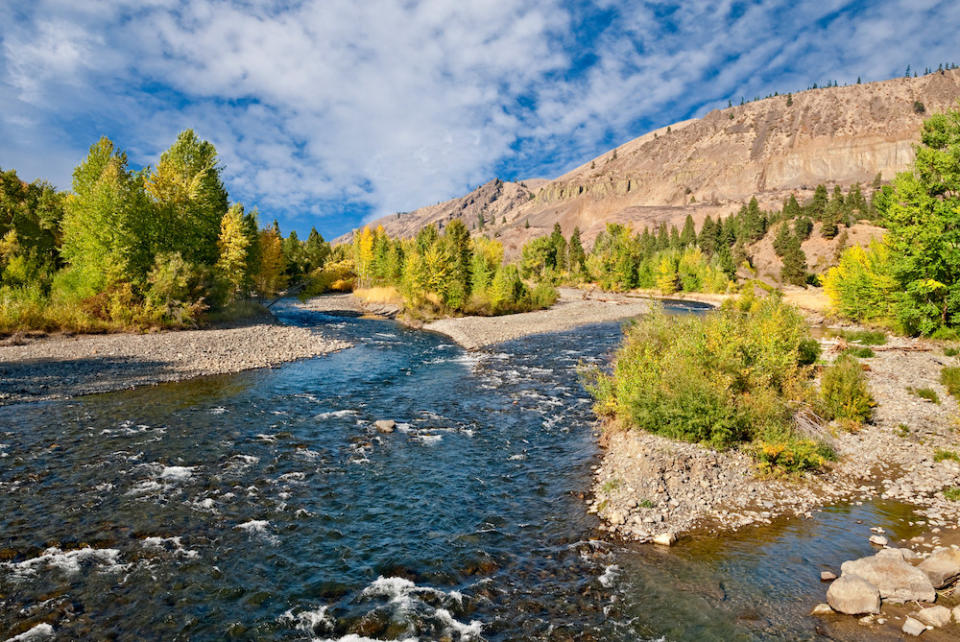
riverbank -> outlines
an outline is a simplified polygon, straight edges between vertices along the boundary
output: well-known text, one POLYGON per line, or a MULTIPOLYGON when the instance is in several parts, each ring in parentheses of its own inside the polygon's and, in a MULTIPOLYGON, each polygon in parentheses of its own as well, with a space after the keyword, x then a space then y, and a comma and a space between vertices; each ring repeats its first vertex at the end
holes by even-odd
MULTIPOLYGON (((944 488, 960 485, 960 463, 945 452, 960 456, 960 440, 955 432, 959 406, 940 382, 940 369, 945 365, 955 365, 956 358, 944 356, 942 348, 931 342, 891 337, 886 345, 874 347, 875 357, 864 359, 869 386, 878 404, 873 423, 856 432, 838 432, 832 442, 839 459, 827 472, 798 479, 757 479, 751 458, 738 451, 718 452, 693 444, 681 443, 640 431, 605 430, 601 436, 606 450, 595 476, 593 509, 605 522, 604 528, 622 537, 643 542, 669 539, 685 533, 707 534, 732 531, 751 524, 768 523, 780 516, 808 517, 820 506, 844 501, 861 502, 874 498, 895 499, 914 504, 929 528, 957 529, 960 518, 960 502, 948 500, 943 493, 944 488), (936 392, 938 403, 929 402, 910 391, 927 387, 936 392)), ((825 355, 835 355, 842 344, 836 339, 822 340, 825 355)))
POLYGON ((346 342, 328 339, 314 330, 284 325, 266 315, 253 321, 218 328, 138 334, 13 336, 0 343, 0 406, 24 402, 66 398, 212 375, 235 373, 245 370, 275 366, 288 361, 318 356, 351 346, 346 342))
POLYGON ((463 347, 471 350, 531 335, 568 330, 581 326, 624 319, 647 313, 650 309, 650 301, 643 298, 594 290, 582 290, 571 288, 558 288, 559 298, 553 306, 545 310, 493 317, 466 317, 443 319, 426 324, 424 329, 445 334, 463 347))

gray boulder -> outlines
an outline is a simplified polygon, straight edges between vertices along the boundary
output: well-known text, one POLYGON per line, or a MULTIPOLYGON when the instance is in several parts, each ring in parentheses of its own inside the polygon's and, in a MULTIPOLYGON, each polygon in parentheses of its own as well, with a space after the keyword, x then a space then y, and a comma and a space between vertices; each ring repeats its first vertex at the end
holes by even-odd
POLYGON ((917 567, 926 574, 935 588, 944 588, 960 577, 960 550, 945 548, 934 552, 917 567))
POLYGON ((924 572, 904 561, 901 556, 886 553, 844 562, 841 567, 841 575, 852 574, 864 579, 878 589, 883 600, 898 603, 913 601, 933 602, 937 596, 931 581, 924 572))
POLYGON ((868 613, 879 613, 881 604, 880 591, 873 585, 864 579, 852 574, 845 574, 831 584, 827 592, 827 602, 832 609, 838 612, 853 615, 868 613))

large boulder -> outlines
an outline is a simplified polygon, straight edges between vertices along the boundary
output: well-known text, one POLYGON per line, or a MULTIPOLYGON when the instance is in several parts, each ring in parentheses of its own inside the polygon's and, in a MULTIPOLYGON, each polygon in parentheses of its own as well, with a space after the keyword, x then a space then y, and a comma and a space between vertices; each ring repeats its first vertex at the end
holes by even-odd
POLYGON ((874 614, 880 612, 881 599, 879 590, 868 581, 853 574, 845 574, 831 584, 827 592, 827 602, 832 609, 838 612, 853 615, 868 613, 874 614))
POLYGON ((374 424, 377 430, 382 433, 392 433, 396 426, 395 420, 378 420, 374 422, 374 424))
POLYGON ((913 601, 933 602, 936 597, 936 592, 930 580, 924 572, 904 561, 902 557, 885 551, 881 554, 844 562, 841 567, 841 576, 849 574, 858 576, 878 588, 882 600, 898 603, 913 601))
POLYGON ((960 577, 960 550, 945 548, 933 552, 928 558, 921 562, 918 568, 926 574, 935 588, 944 588, 960 577))

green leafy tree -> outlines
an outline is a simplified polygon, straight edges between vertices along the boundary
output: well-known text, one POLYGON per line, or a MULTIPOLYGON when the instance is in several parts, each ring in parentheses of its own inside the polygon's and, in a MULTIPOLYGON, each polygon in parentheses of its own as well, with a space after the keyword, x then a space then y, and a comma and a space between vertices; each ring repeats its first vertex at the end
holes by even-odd
POLYGON ((218 257, 217 241, 219 236, 221 219, 228 209, 228 196, 221 180, 219 160, 214 145, 200 138, 190 129, 180 133, 172 146, 162 154, 159 163, 146 181, 147 192, 154 200, 159 224, 156 230, 155 251, 177 251, 189 262, 213 266, 218 257))
POLYGON ((943 114, 935 114, 925 121, 921 133, 921 144, 917 147, 913 170, 899 174, 893 184, 893 193, 882 214, 888 228, 887 238, 893 275, 902 287, 896 307, 899 320, 907 331, 929 334, 941 327, 960 323, 960 107, 943 114))
POLYGON ((84 275, 90 287, 98 290, 111 281, 143 281, 154 260, 149 241, 155 232, 153 210, 144 192, 142 176, 128 169, 126 154, 115 149, 112 142, 104 137, 92 146, 87 157, 75 170, 73 176, 73 192, 65 202, 63 225, 62 255, 70 265, 84 275))

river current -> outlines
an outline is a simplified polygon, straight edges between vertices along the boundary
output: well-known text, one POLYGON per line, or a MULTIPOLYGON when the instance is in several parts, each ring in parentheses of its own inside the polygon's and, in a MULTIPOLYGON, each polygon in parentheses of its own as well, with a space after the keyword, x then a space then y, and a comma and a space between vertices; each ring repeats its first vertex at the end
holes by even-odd
POLYGON ((605 541, 585 508, 598 453, 589 398, 578 381, 577 364, 604 363, 621 338, 620 324, 604 324, 507 343, 471 354, 438 335, 404 328, 390 321, 318 314, 288 306, 278 311, 281 319, 355 342, 351 349, 270 369, 61 401, 0 407, 0 638, 155 640, 649 640, 816 639, 822 634, 808 609, 824 597, 818 571, 870 551, 865 539, 872 524, 893 529, 901 506, 880 504, 832 507, 807 520, 787 520, 721 540, 703 539, 667 550, 605 541), (371 424, 378 419, 395 419, 398 431, 380 435, 371 424))

